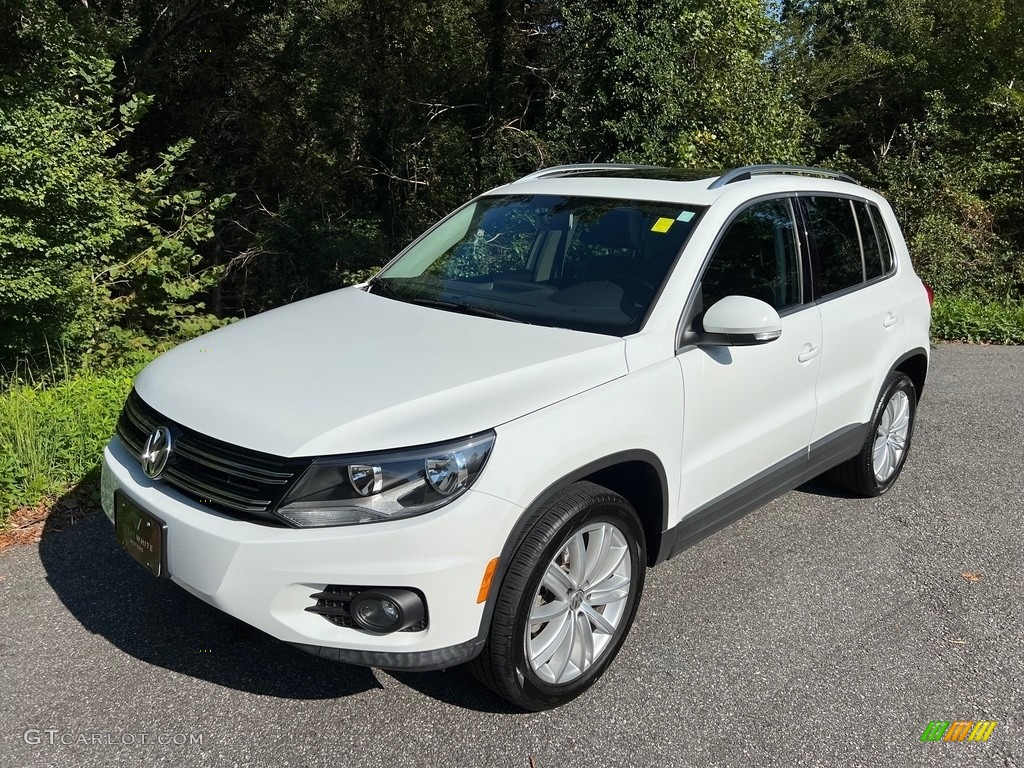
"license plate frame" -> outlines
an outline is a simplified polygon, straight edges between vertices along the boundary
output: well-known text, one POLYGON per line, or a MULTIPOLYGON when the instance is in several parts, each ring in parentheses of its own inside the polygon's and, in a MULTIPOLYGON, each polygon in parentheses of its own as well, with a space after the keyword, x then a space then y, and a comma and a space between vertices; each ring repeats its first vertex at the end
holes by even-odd
POLYGON ((130 500, 121 491, 114 491, 114 521, 117 542, 130 556, 157 577, 164 577, 168 576, 166 564, 166 523, 130 500))

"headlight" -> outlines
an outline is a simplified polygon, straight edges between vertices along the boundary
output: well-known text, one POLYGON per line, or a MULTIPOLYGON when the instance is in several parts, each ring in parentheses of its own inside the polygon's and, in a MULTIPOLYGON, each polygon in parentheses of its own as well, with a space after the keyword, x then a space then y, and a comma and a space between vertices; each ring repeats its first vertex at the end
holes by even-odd
POLYGON ((469 488, 481 471, 494 444, 495 434, 491 433, 433 446, 373 454, 317 459, 306 469, 274 513, 294 527, 316 527, 346 525, 397 519, 427 513, 455 499, 469 488))

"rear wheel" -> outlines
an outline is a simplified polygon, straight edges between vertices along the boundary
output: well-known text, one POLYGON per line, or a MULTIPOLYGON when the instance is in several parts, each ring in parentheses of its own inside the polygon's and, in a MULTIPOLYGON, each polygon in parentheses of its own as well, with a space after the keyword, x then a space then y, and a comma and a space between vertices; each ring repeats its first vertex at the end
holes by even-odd
POLYGON ((861 450, 857 456, 838 466, 829 472, 830 479, 849 491, 867 496, 876 496, 885 493, 896 481, 905 463, 911 444, 917 404, 916 391, 910 378, 901 372, 893 371, 887 379, 876 404, 870 429, 861 450))
POLYGON ((596 682, 617 653, 632 623, 645 579, 646 555, 642 527, 630 503, 610 490, 582 481, 562 490, 546 506, 517 549, 498 595, 487 645, 474 663, 474 672, 487 685, 509 702, 529 710, 542 710, 563 704, 580 695, 596 682))

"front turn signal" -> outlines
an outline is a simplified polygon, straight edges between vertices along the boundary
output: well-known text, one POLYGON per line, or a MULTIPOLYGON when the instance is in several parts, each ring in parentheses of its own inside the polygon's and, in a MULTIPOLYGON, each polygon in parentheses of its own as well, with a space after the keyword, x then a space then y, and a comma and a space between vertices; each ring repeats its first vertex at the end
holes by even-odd
POLYGON ((495 556, 488 564, 485 569, 478 593, 477 604, 483 603, 487 600, 489 593, 493 577, 496 571, 497 566, 499 562, 499 558, 495 556))

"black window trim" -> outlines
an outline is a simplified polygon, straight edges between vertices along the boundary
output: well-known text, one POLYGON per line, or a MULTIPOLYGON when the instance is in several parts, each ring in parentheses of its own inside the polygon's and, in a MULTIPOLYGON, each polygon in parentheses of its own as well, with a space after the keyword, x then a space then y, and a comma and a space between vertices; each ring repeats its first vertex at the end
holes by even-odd
MULTIPOLYGON (((845 198, 848 204, 852 215, 856 232, 860 254, 861 270, 861 284, 867 283, 866 257, 862 232, 859 219, 857 215, 857 210, 853 200, 849 198, 845 198)), ((880 263, 880 255, 879 257, 879 265, 880 263)))

